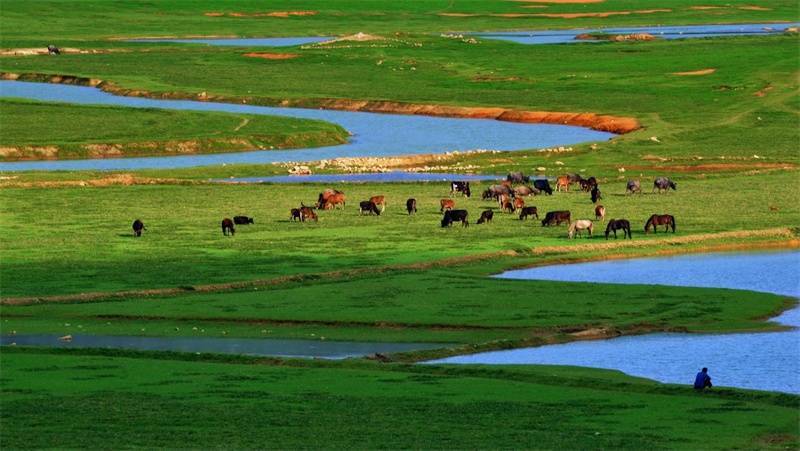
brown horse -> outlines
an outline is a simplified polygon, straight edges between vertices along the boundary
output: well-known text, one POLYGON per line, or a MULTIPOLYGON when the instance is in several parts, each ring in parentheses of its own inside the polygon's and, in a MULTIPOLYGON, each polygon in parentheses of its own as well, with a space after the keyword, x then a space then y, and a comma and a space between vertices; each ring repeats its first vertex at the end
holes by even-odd
POLYGON ((318 217, 311 207, 306 207, 301 201, 300 215, 300 219, 303 223, 307 220, 312 220, 316 222, 318 221, 318 217))
POLYGON ((662 215, 653 214, 648 220, 645 225, 644 229, 645 233, 648 233, 651 226, 653 227, 654 233, 657 233, 657 226, 661 225, 665 225, 665 232, 668 232, 671 227, 674 234, 675 232, 676 226, 674 217, 666 214, 662 215))
POLYGON ((624 219, 614 220, 616 219, 611 219, 609 222, 605 232, 605 237, 607 241, 609 238, 609 234, 613 232, 615 240, 617 237, 616 230, 623 230, 623 239, 627 238, 632 240, 631 231, 631 227, 629 221, 624 219))
POLYGON ((595 212, 596 220, 604 221, 605 216, 606 214, 606 210, 604 206, 602 205, 597 205, 595 208, 595 212))

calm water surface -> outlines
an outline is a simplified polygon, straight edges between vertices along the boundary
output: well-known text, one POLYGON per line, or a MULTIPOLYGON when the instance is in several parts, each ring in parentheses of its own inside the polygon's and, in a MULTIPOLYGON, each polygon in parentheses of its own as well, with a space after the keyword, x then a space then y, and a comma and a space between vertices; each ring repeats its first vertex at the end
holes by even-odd
MULTIPOLYGON (((654 334, 485 353, 448 358, 429 363, 490 364, 540 364, 569 365, 617 369, 629 374, 672 383, 691 383, 696 372, 702 367, 707 366, 716 385, 800 393, 800 330, 794 329, 783 332, 724 334, 654 334)), ((800 251, 783 252, 716 254, 611 261, 543 267, 506 272, 497 277, 513 279, 546 280, 633 284, 652 284, 743 289, 800 297, 800 251)), ((796 307, 773 319, 781 324, 800 327, 800 308, 796 307)))
POLYGON ((200 111, 212 111, 280 116, 323 120, 341 125, 352 134, 350 142, 341 145, 318 148, 175 156, 0 163, 0 171, 41 170, 127 170, 147 168, 175 168, 227 164, 256 164, 327 159, 342 157, 376 157, 419 154, 433 154, 459 150, 490 149, 507 151, 569 145, 582 142, 607 140, 616 135, 574 126, 514 123, 485 119, 464 119, 312 109, 284 108, 183 100, 166 100, 116 96, 95 88, 65 85, 11 81, 0 81, 0 97, 13 97, 44 101, 55 101, 79 104, 95 104, 124 106, 134 108, 151 108, 200 111))

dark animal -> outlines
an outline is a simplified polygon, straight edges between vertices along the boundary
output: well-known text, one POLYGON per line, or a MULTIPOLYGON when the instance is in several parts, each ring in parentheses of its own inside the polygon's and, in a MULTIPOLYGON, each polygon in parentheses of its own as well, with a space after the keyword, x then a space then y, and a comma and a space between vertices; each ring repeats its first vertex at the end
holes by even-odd
POLYGON ((246 216, 235 216, 233 219, 234 223, 238 225, 241 225, 254 224, 254 219, 246 216))
POLYGON ((133 233, 135 237, 139 237, 142 235, 142 231, 147 229, 146 228, 142 221, 138 219, 136 219, 133 223, 132 225, 133 233))
POLYGON ((407 211, 409 215, 414 214, 417 212, 417 204, 416 199, 412 198, 409 198, 406 203, 406 205, 407 211))
POLYGON ((385 211, 386 205, 385 196, 381 195, 377 195, 379 196, 373 196, 368 200, 371 202, 380 207, 381 212, 385 211))
POLYGON ((528 206, 530 207, 526 207, 522 208, 520 214, 519 219, 521 220, 525 220, 528 216, 532 216, 537 218, 538 220, 538 212, 537 207, 533 206, 528 206))
POLYGON ((307 220, 311 220, 318 221, 318 217, 311 207, 308 207, 301 203, 300 214, 300 218, 303 223, 307 220))
POLYGON ((451 195, 458 192, 462 193, 465 196, 469 198, 471 195, 470 186, 469 182, 457 181, 451 181, 451 195))
POLYGON ((606 213, 606 208, 602 205, 597 205, 595 208, 595 212, 596 220, 598 220, 603 221, 605 217, 606 213))
POLYGON ((593 188, 597 186, 597 182, 596 178, 592 176, 587 179, 581 179, 579 182, 582 191, 588 192, 592 190, 593 188))
POLYGON ((640 181, 636 180, 629 180, 627 183, 626 190, 626 194, 629 193, 633 194, 637 192, 641 194, 642 193, 640 181))
POLYGON ((552 195, 553 191, 549 183, 549 181, 545 179, 540 179, 542 180, 535 180, 533 183, 534 187, 539 190, 543 191, 549 195, 552 195))
POLYGON ((512 172, 507 175, 506 181, 513 183, 511 184, 515 184, 530 183, 530 177, 525 175, 521 172, 512 172))
POLYGON ((477 222, 477 224, 481 224, 485 223, 492 222, 493 216, 493 212, 491 209, 487 209, 482 212, 480 217, 477 222))
POLYGON ((520 197, 539 194, 540 192, 539 190, 532 188, 526 185, 516 187, 513 191, 515 196, 520 197))
POLYGON ((374 214, 380 217, 381 211, 374 202, 370 201, 363 201, 359 203, 360 207, 360 214, 370 214, 370 215, 374 214))
POLYGON ((572 173, 568 174, 567 174, 570 184, 577 183, 578 183, 582 180, 584 180, 583 177, 578 174, 572 173))
POLYGON ((652 225, 654 233, 657 233, 657 226, 661 225, 665 225, 665 232, 668 232, 671 227, 674 234, 675 232, 676 226, 674 217, 666 214, 662 215, 653 214, 647 221, 644 228, 645 233, 648 233, 652 225))
POLYGON ((442 212, 446 210, 450 210, 454 209, 455 205, 455 201, 448 199, 441 199, 440 202, 440 212, 442 212))
POLYGON ((503 203, 502 208, 503 212, 509 213, 513 213, 515 210, 514 204, 510 201, 507 201, 503 203))
POLYGON ((47 46, 48 54, 53 55, 60 55, 60 49, 56 46, 52 44, 51 44, 47 46))
POLYGON ((441 226, 444 228, 445 227, 451 226, 453 222, 462 222, 463 226, 466 227, 469 225, 467 220, 468 212, 465 210, 449 210, 444 213, 444 216, 441 222, 441 226))
POLYGON ((591 190, 591 199, 592 203, 597 203, 598 200, 602 199, 601 193, 598 186, 596 184, 591 190))
POLYGON ((668 191, 671 187, 671 189, 676 190, 676 184, 667 177, 657 177, 654 181, 653 193, 657 189, 660 194, 663 191, 668 191))
POLYGON ((617 239, 617 230, 623 230, 623 239, 627 238, 632 240, 631 231, 631 227, 629 221, 625 219, 615 220, 616 219, 611 219, 608 224, 605 233, 605 238, 608 239, 611 232, 615 233, 614 234, 614 238, 617 239))
POLYGON ((294 208, 290 210, 290 220, 293 221, 298 220, 302 220, 301 215, 300 209, 294 208))
POLYGON ((545 217, 542 221, 542 226, 549 226, 554 225, 558 226, 564 223, 570 224, 571 219, 571 215, 570 211, 552 211, 547 213, 545 217))
POLYGON ((492 185, 488 187, 486 191, 484 191, 482 198, 485 200, 490 199, 494 199, 498 198, 501 194, 511 195, 512 189, 508 186, 500 184, 502 185, 492 185))
POLYGON ((227 236, 229 235, 232 236, 235 234, 234 222, 229 218, 224 218, 221 223, 222 230, 224 235, 227 236))

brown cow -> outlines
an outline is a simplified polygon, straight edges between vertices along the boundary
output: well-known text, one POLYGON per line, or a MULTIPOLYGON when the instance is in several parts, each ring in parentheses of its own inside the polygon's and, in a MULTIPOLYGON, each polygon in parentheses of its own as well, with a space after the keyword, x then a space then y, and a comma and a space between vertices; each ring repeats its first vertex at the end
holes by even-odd
POLYGON ((597 205, 595 208, 595 215, 597 220, 604 221, 604 218, 606 214, 606 210, 604 206, 602 205, 597 205))
POLYGON ((560 176, 557 178, 556 185, 556 191, 563 191, 567 192, 569 191, 570 183, 571 185, 569 176, 564 175, 566 176, 560 176))
POLYGON ((515 210, 514 206, 511 201, 506 201, 502 208, 503 212, 509 213, 513 213, 515 210))
POLYGON ((300 215, 301 222, 305 222, 307 219, 310 220, 318 221, 318 217, 311 207, 304 206, 301 202, 300 215))
POLYGON ((336 193, 329 196, 325 200, 322 207, 325 210, 330 210, 340 206, 344 208, 346 204, 346 198, 344 194, 340 192, 341 193, 336 193))
POLYGON ((446 210, 451 210, 455 208, 455 201, 454 201, 450 199, 441 199, 440 202, 440 212, 442 212, 446 210))
POLYGON ((515 198, 513 201, 514 208, 516 209, 520 209, 524 207, 525 205, 524 200, 521 198, 515 198))
POLYGON ((498 196, 497 200, 500 207, 503 208, 505 204, 510 202, 511 197, 507 194, 502 194, 498 196))
MULTIPOLYGON (((319 194, 317 203, 316 204, 316 208, 323 208, 328 199, 332 196, 337 195, 345 195, 342 191, 337 190, 328 188, 323 191, 323 192, 319 194)), ((344 197, 341 198, 344 199, 344 197)))
POLYGON ((381 212, 385 211, 386 206, 385 197, 384 195, 380 195, 376 196, 372 196, 369 200, 371 202, 380 207, 381 212))

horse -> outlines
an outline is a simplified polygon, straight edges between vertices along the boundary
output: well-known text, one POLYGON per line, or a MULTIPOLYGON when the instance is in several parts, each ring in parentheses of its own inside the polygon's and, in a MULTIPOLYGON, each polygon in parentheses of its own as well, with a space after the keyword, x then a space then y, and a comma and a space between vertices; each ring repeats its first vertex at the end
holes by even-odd
POLYGON ((657 177, 654 181, 654 186, 652 191, 655 192, 657 189, 659 193, 666 192, 670 189, 677 190, 676 185, 672 180, 666 177, 657 177))
POLYGON ((229 218, 224 218, 221 223, 221 226, 224 236, 229 236, 227 235, 233 236, 235 233, 234 222, 229 218))
POLYGON ((132 223, 133 235, 136 237, 140 237, 142 234, 142 230, 147 230, 145 226, 141 220, 137 219, 132 223))
POLYGON ((596 220, 604 221, 604 218, 606 214, 606 210, 604 206, 602 205, 597 205, 595 208, 595 212, 596 220))
POLYGON ((611 219, 608 224, 605 233, 605 237, 607 241, 610 233, 613 232, 614 234, 614 238, 617 239, 616 230, 623 230, 623 239, 627 238, 632 240, 630 223, 627 219, 614 220, 616 219, 611 219))
POLYGON ((675 218, 672 216, 667 214, 661 215, 653 214, 647 221, 644 228, 645 233, 649 233, 649 230, 652 225, 654 233, 657 233, 657 226, 661 225, 665 225, 665 232, 668 232, 671 227, 674 234, 676 229, 675 218))
POLYGON ((577 220, 571 223, 568 230, 568 238, 571 239, 577 234, 579 237, 581 230, 588 230, 589 237, 592 237, 593 231, 593 221, 586 219, 581 220, 577 220))
POLYGON ((415 214, 417 211, 417 204, 416 199, 412 198, 409 198, 406 203, 407 211, 409 215, 415 214))
POLYGON ((446 210, 452 210, 455 206, 455 201, 454 201, 450 199, 441 199, 440 202, 440 212, 442 212, 446 210))
POLYGON ((491 209, 487 209, 482 212, 480 217, 477 222, 477 224, 481 224, 491 222, 493 218, 493 212, 491 209))
POLYGON ((596 185, 591 189, 591 193, 590 195, 592 203, 598 203, 596 202, 603 198, 602 197, 601 193, 598 186, 596 185))
POLYGON ((626 194, 631 193, 629 194, 633 194, 637 192, 641 195, 642 191, 640 181, 636 180, 630 180, 627 182, 626 189, 626 194))

